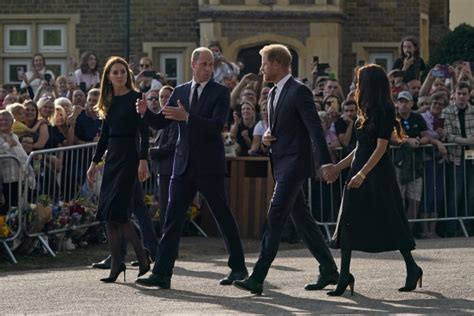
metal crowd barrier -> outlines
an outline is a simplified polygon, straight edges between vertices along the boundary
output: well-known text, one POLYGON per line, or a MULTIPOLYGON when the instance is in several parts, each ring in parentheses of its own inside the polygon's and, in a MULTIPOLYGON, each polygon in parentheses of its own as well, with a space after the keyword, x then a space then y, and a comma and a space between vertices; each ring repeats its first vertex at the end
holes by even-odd
POLYGON ((81 190, 86 182, 86 173, 91 161, 97 143, 86 144, 34 151, 30 153, 27 161, 27 165, 32 166, 34 171, 34 179, 36 186, 34 190, 29 189, 29 183, 28 179, 25 181, 22 199, 24 207, 23 212, 31 204, 45 208, 43 222, 40 219, 37 226, 31 232, 25 220, 24 223, 24 231, 25 235, 31 238, 37 238, 46 251, 54 258, 56 255, 45 238, 46 236, 68 231, 83 229, 100 224, 100 222, 94 221, 81 224, 76 222, 68 223, 69 218, 65 218, 63 222, 49 230, 45 230, 43 226, 48 223, 47 219, 53 220, 53 212, 60 211, 61 204, 70 202, 74 203, 81 195, 81 190), (51 206, 51 210, 47 209, 51 206))
POLYGON ((23 219, 21 210, 22 184, 24 178, 22 164, 18 158, 9 154, 2 154, 0 157, 0 167, 7 172, 18 172, 18 182, 8 183, 4 181, 2 172, 1 185, 3 194, 2 211, 6 214, 2 216, 3 220, 0 224, 0 241, 11 260, 16 264, 17 262, 10 245, 20 235, 22 228, 22 223, 23 219), (11 164, 7 161, 9 160, 14 164, 11 164))
MULTIPOLYGON (((451 226, 458 223, 464 236, 469 237, 465 222, 474 220, 474 194, 468 192, 469 188, 474 186, 474 179, 469 179, 465 171, 471 167, 474 173, 474 160, 463 159, 459 167, 441 157, 435 147, 431 145, 426 145, 419 148, 417 152, 412 153, 412 162, 415 166, 415 155, 422 160, 422 197, 417 210, 417 216, 408 216, 413 214, 406 214, 410 223, 420 223, 425 226, 431 223, 444 222, 451 226)), ((328 239, 332 238, 330 227, 335 227, 337 219, 345 181, 344 177, 349 169, 341 173, 341 177, 333 184, 327 184, 322 181, 308 180, 308 201, 310 209, 318 224, 323 226, 328 239)), ((391 157, 395 164, 396 152, 401 150, 399 146, 391 146, 391 157)), ((463 146, 451 144, 443 144, 450 151, 463 146)), ((342 160, 342 148, 337 148, 335 154, 342 160)), ((418 178, 413 167, 411 182, 418 178)))

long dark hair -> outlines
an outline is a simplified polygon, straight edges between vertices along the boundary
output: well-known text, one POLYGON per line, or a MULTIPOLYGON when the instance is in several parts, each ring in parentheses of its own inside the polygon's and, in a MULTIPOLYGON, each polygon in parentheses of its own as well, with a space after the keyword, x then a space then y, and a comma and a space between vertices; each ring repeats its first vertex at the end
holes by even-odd
POLYGON ((94 74, 98 71, 99 63, 97 56, 94 52, 90 51, 86 51, 81 55, 81 59, 80 68, 83 74, 89 73, 94 74), (96 59, 96 65, 94 69, 90 69, 88 63, 89 58, 90 56, 94 56, 96 59))
MULTIPOLYGON (((376 125, 380 118, 391 113, 391 117, 395 117, 395 108, 391 96, 390 84, 386 72, 381 66, 374 64, 370 64, 360 68, 357 72, 355 98, 358 109, 357 127, 367 129, 368 132, 372 134, 376 131, 376 125)), ((396 121, 394 120, 393 124, 396 125, 396 121)))
POLYGON ((407 57, 404 53, 403 50, 403 43, 407 41, 411 42, 415 48, 414 55, 413 55, 417 60, 420 56, 420 53, 418 41, 417 41, 416 37, 412 36, 406 36, 401 40, 400 47, 400 57, 403 59, 407 57))
POLYGON ((113 91, 113 87, 111 82, 108 77, 111 69, 114 64, 118 63, 122 64, 125 68, 127 73, 127 78, 126 87, 130 90, 137 91, 134 82, 133 76, 129 66, 127 62, 123 58, 116 56, 111 56, 108 60, 104 68, 101 80, 100 87, 100 93, 99 100, 95 108, 101 118, 105 118, 111 105, 112 101, 113 91))

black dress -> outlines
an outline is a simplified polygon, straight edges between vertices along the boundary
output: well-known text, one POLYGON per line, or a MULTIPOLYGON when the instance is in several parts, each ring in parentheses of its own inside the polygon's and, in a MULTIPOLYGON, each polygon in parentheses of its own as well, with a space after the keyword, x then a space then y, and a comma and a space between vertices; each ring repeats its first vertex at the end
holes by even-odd
POLYGON ((101 160, 104 153, 107 150, 99 199, 97 215, 96 216, 97 220, 108 220, 119 223, 126 223, 130 218, 129 206, 133 198, 134 186, 138 178, 138 169, 139 159, 147 159, 148 141, 148 128, 146 124, 136 112, 135 107, 136 98, 141 98, 141 94, 135 91, 131 91, 123 96, 114 96, 109 110, 106 117, 103 121, 102 131, 93 160, 96 164, 101 160))
MULTIPOLYGON (((336 230, 331 244, 332 248, 339 248, 347 250, 357 250, 371 253, 398 250, 411 250, 415 248, 415 243, 411 235, 395 173, 395 169, 391 160, 389 147, 385 154, 367 176, 365 180, 359 188, 350 190, 345 187, 342 202, 340 208, 336 230)), ((366 163, 376 148, 377 138, 389 140, 395 123, 395 111, 389 111, 376 122, 372 132, 365 127, 356 129, 358 145, 352 165, 347 178, 348 182, 366 163)))

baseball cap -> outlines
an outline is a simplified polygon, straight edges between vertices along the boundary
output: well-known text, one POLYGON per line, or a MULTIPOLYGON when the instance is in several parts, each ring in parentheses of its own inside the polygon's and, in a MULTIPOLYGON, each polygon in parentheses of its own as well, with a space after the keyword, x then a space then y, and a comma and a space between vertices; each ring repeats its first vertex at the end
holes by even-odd
POLYGON ((402 98, 407 100, 411 102, 412 100, 413 102, 413 98, 411 94, 407 91, 403 91, 399 93, 397 97, 397 100, 402 99, 402 98))

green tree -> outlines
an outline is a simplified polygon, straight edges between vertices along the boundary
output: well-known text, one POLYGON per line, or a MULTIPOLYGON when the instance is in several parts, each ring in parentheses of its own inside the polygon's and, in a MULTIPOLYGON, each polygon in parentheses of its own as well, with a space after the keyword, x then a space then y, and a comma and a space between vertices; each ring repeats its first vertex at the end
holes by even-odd
POLYGON ((460 60, 469 61, 474 64, 474 27, 464 23, 461 24, 443 38, 438 46, 431 55, 429 64, 432 67, 437 64, 450 64, 455 61, 460 60))

